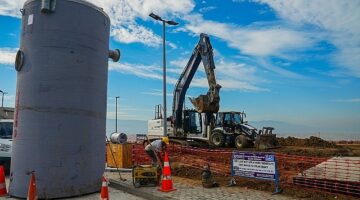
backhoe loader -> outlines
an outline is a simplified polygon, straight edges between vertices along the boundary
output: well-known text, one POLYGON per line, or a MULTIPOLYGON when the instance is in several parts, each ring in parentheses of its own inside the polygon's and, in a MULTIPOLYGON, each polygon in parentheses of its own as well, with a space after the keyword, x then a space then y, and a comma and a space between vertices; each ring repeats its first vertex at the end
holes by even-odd
POLYGON ((236 111, 228 112, 219 112, 220 97, 219 94, 221 86, 217 84, 214 70, 215 66, 213 58, 213 50, 208 35, 204 34, 200 34, 200 39, 193 52, 190 59, 185 67, 176 84, 174 90, 172 111, 173 115, 164 121, 161 116, 161 105, 156 106, 155 119, 148 121, 148 135, 150 138, 159 137, 163 134, 162 123, 168 123, 168 135, 171 141, 183 144, 190 144, 194 141, 206 143, 213 147, 222 147, 226 146, 240 148, 256 147, 260 149, 272 148, 278 146, 276 139, 276 135, 272 133, 273 127, 265 127, 259 131, 255 128, 244 121, 245 113, 236 111), (209 85, 209 89, 206 95, 201 95, 196 98, 189 98, 195 109, 183 109, 186 92, 201 61, 202 61, 209 85))

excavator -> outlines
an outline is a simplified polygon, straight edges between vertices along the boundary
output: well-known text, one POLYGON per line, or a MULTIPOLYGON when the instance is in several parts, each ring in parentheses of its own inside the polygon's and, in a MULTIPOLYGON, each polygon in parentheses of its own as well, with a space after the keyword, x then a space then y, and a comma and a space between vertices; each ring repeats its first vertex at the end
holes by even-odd
POLYGON ((272 134, 273 127, 265 127, 259 131, 254 127, 250 125, 244 120, 247 115, 243 112, 234 111, 224 112, 219 112, 220 104, 220 92, 221 86, 216 82, 215 71, 215 66, 213 56, 213 49, 208 35, 201 33, 200 39, 193 52, 188 62, 180 76, 175 86, 173 97, 172 115, 169 119, 163 120, 161 114, 161 105, 157 105, 155 109, 155 119, 148 121, 148 137, 153 138, 161 136, 163 132, 162 123, 167 123, 170 125, 167 131, 171 142, 175 142, 183 144, 194 144, 194 142, 205 144, 215 148, 226 147, 235 147, 239 149, 245 148, 256 147, 259 149, 265 149, 277 147, 278 145, 275 134, 272 134), (184 104, 186 93, 193 78, 200 64, 201 61, 204 67, 209 87, 207 94, 190 99, 195 109, 184 109, 184 104))

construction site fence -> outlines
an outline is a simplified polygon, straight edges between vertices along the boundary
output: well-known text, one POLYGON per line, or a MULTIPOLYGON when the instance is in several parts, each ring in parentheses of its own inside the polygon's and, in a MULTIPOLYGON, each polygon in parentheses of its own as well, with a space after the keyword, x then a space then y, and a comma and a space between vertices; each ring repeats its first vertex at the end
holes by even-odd
MULTIPOLYGON (((278 168, 280 184, 314 190, 322 190, 327 192, 348 195, 356 197, 360 197, 360 159, 355 157, 332 157, 317 157, 290 155, 279 153, 275 153, 278 168)), ((233 150, 229 149, 214 149, 200 148, 176 145, 170 144, 167 149, 171 162, 187 168, 202 169, 204 165, 209 164, 213 173, 225 176, 231 176, 231 162, 233 150)), ((132 153, 132 159, 133 165, 147 164, 151 164, 151 158, 145 153, 143 144, 133 144, 132 153)))

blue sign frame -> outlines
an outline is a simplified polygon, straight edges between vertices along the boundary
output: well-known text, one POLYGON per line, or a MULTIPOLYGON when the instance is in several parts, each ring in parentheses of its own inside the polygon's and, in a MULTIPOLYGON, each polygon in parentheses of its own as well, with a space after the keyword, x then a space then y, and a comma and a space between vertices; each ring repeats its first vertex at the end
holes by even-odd
POLYGON ((275 192, 272 194, 277 194, 281 192, 282 191, 279 185, 279 175, 277 165, 276 157, 274 153, 254 152, 233 151, 231 163, 231 175, 234 176, 239 176, 243 177, 250 178, 265 180, 269 180, 274 181, 275 185, 275 192), (242 160, 245 164, 243 165, 257 170, 252 171, 250 170, 243 171, 239 169, 234 169, 239 167, 235 166, 234 165, 234 161, 240 161, 242 160), (269 165, 274 165, 274 168, 273 173, 268 173, 273 170, 268 170, 268 171, 260 169, 261 168, 266 168, 267 163, 269 165), (246 160, 249 163, 245 163, 246 160), (260 166, 262 165, 260 164, 264 165, 266 166, 260 166), (263 172, 258 172, 261 171, 263 172))

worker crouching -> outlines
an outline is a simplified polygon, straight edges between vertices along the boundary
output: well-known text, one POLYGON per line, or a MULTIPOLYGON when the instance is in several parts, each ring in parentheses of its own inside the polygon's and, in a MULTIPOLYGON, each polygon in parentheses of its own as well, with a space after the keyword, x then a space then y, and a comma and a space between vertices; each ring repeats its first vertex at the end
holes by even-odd
POLYGON ((156 166, 158 162, 158 164, 162 163, 161 157, 160 154, 161 151, 164 152, 166 151, 166 148, 169 143, 169 138, 167 137, 163 137, 162 139, 158 139, 152 142, 145 147, 145 150, 146 152, 152 160, 152 165, 155 166, 156 166))
POLYGON ((219 186, 219 184, 213 179, 209 164, 205 165, 203 170, 201 174, 202 176, 202 184, 204 188, 220 187, 219 186))

